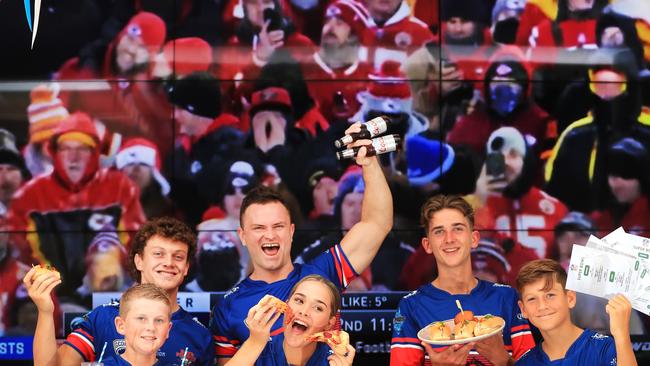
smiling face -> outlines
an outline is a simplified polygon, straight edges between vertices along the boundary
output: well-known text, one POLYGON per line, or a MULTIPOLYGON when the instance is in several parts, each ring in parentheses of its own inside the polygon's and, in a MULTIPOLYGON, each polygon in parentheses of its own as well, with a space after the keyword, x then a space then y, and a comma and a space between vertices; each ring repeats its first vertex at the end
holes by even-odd
POLYGON ((254 203, 248 206, 242 216, 241 226, 238 230, 238 234, 242 243, 247 247, 253 263, 253 276, 257 279, 263 279, 268 275, 272 276, 278 273, 290 271, 291 265, 290 255, 292 238, 295 228, 291 221, 288 209, 281 202, 271 202, 263 204, 254 203))
POLYGON ((174 241, 155 235, 147 241, 142 254, 135 254, 134 261, 136 268, 141 274, 141 283, 146 284, 154 284, 166 291, 170 291, 177 290, 182 283, 189 270, 188 245, 180 242, 174 241))
POLYGON ((443 268, 455 268, 465 266, 471 267, 471 249, 478 246, 479 235, 478 231, 473 230, 468 220, 459 210, 449 208, 445 208, 434 213, 431 217, 428 228, 427 236, 422 239, 422 245, 426 252, 435 256, 439 271, 443 268))
POLYGON ((119 316, 115 318, 115 325, 118 332, 124 336, 127 347, 127 352, 140 355, 155 355, 157 351, 164 343, 168 337, 171 328, 170 315, 170 307, 166 304, 160 301, 143 298, 131 299, 125 317, 119 316))
POLYGON ((521 293, 521 299, 518 303, 524 317, 526 318, 542 332, 547 332, 558 328, 571 321, 570 316, 570 310, 575 306, 576 298, 575 292, 564 289, 561 284, 554 280, 552 288, 546 290, 546 278, 542 278, 523 287, 521 293))
POLYGON ((335 323, 336 319, 333 307, 334 299, 330 289, 325 283, 314 280, 308 280, 299 284, 287 303, 294 316, 290 322, 285 328, 285 341, 289 346, 296 347, 300 347, 310 343, 305 340, 305 336, 326 330, 331 329, 335 323))

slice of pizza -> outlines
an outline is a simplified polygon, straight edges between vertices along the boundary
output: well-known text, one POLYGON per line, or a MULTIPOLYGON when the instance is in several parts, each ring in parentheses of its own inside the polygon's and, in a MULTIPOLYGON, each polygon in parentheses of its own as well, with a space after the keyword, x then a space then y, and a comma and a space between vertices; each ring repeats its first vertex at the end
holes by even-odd
POLYGON ((306 341, 310 341, 323 342, 329 345, 336 354, 343 356, 347 355, 347 347, 349 343, 349 335, 347 332, 340 330, 329 330, 326 331, 315 333, 306 337, 306 341))
POLYGON ((260 300, 258 304, 263 306, 268 304, 274 306, 280 313, 284 313, 287 311, 288 305, 283 301, 276 297, 272 295, 267 294, 260 300))

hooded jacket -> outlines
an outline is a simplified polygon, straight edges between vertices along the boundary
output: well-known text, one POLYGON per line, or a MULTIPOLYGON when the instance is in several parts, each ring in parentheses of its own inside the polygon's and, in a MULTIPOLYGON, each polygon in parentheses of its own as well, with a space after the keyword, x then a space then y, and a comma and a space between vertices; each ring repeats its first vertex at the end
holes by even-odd
MULTIPOLYGON (((81 180, 77 183, 71 182, 65 173, 60 158, 56 156, 56 144, 52 143, 52 152, 55 157, 55 167, 52 173, 36 177, 17 191, 8 216, 9 230, 15 232, 12 239, 19 251, 21 259, 27 263, 38 262, 55 266, 65 280, 61 289, 64 294, 72 293, 80 285, 85 273, 84 254, 96 233, 106 222, 116 226, 118 231, 136 231, 145 220, 139 200, 139 189, 121 172, 99 168, 99 151, 97 146, 93 151, 81 180)), ((99 141, 95 128, 89 116, 83 113, 75 113, 62 122, 61 128, 52 136, 52 142, 56 142, 59 136, 68 132, 79 132, 89 135, 94 141, 99 141)), ((122 244, 127 244, 129 240, 128 234, 121 234, 122 244)))

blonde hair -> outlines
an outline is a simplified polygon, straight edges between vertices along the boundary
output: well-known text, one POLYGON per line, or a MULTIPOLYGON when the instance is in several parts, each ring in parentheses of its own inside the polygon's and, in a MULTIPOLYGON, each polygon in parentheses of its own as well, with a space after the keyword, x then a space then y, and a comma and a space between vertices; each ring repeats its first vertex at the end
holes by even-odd
POLYGON ((162 302, 169 308, 169 315, 171 315, 171 303, 166 292, 157 286, 152 284, 139 284, 128 289, 121 297, 119 309, 119 317, 125 318, 129 310, 130 303, 134 300, 141 299, 145 299, 162 302))
POLYGON ((300 284, 309 281, 313 281, 323 283, 327 287, 331 294, 331 316, 335 316, 340 308, 341 306, 341 296, 338 288, 330 281, 324 277, 316 274, 312 274, 305 277, 300 280, 292 289, 290 293, 289 298, 293 296, 300 284))

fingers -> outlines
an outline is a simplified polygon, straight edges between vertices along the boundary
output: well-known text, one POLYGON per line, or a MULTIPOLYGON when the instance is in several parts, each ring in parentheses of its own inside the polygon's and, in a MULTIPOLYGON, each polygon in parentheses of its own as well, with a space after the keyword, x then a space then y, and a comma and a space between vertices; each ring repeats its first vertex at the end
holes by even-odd
POLYGON ((265 21, 262 27, 260 33, 260 37, 263 34, 268 35, 268 28, 271 22, 272 21, 269 20, 265 21))
POLYGON ((33 291, 37 293, 45 293, 45 289, 54 282, 59 281, 59 278, 53 273, 48 273, 37 276, 34 280, 29 290, 33 291))
POLYGON ((360 122, 356 122, 351 125, 345 130, 344 134, 348 134, 361 131, 361 124, 360 122))
POLYGON ((268 33, 269 39, 273 44, 280 43, 284 43, 284 31, 280 30, 275 30, 268 33))
POLYGON ((32 284, 33 278, 35 274, 38 267, 32 267, 26 274, 23 279, 23 282, 26 287, 26 288, 30 288, 32 284))

